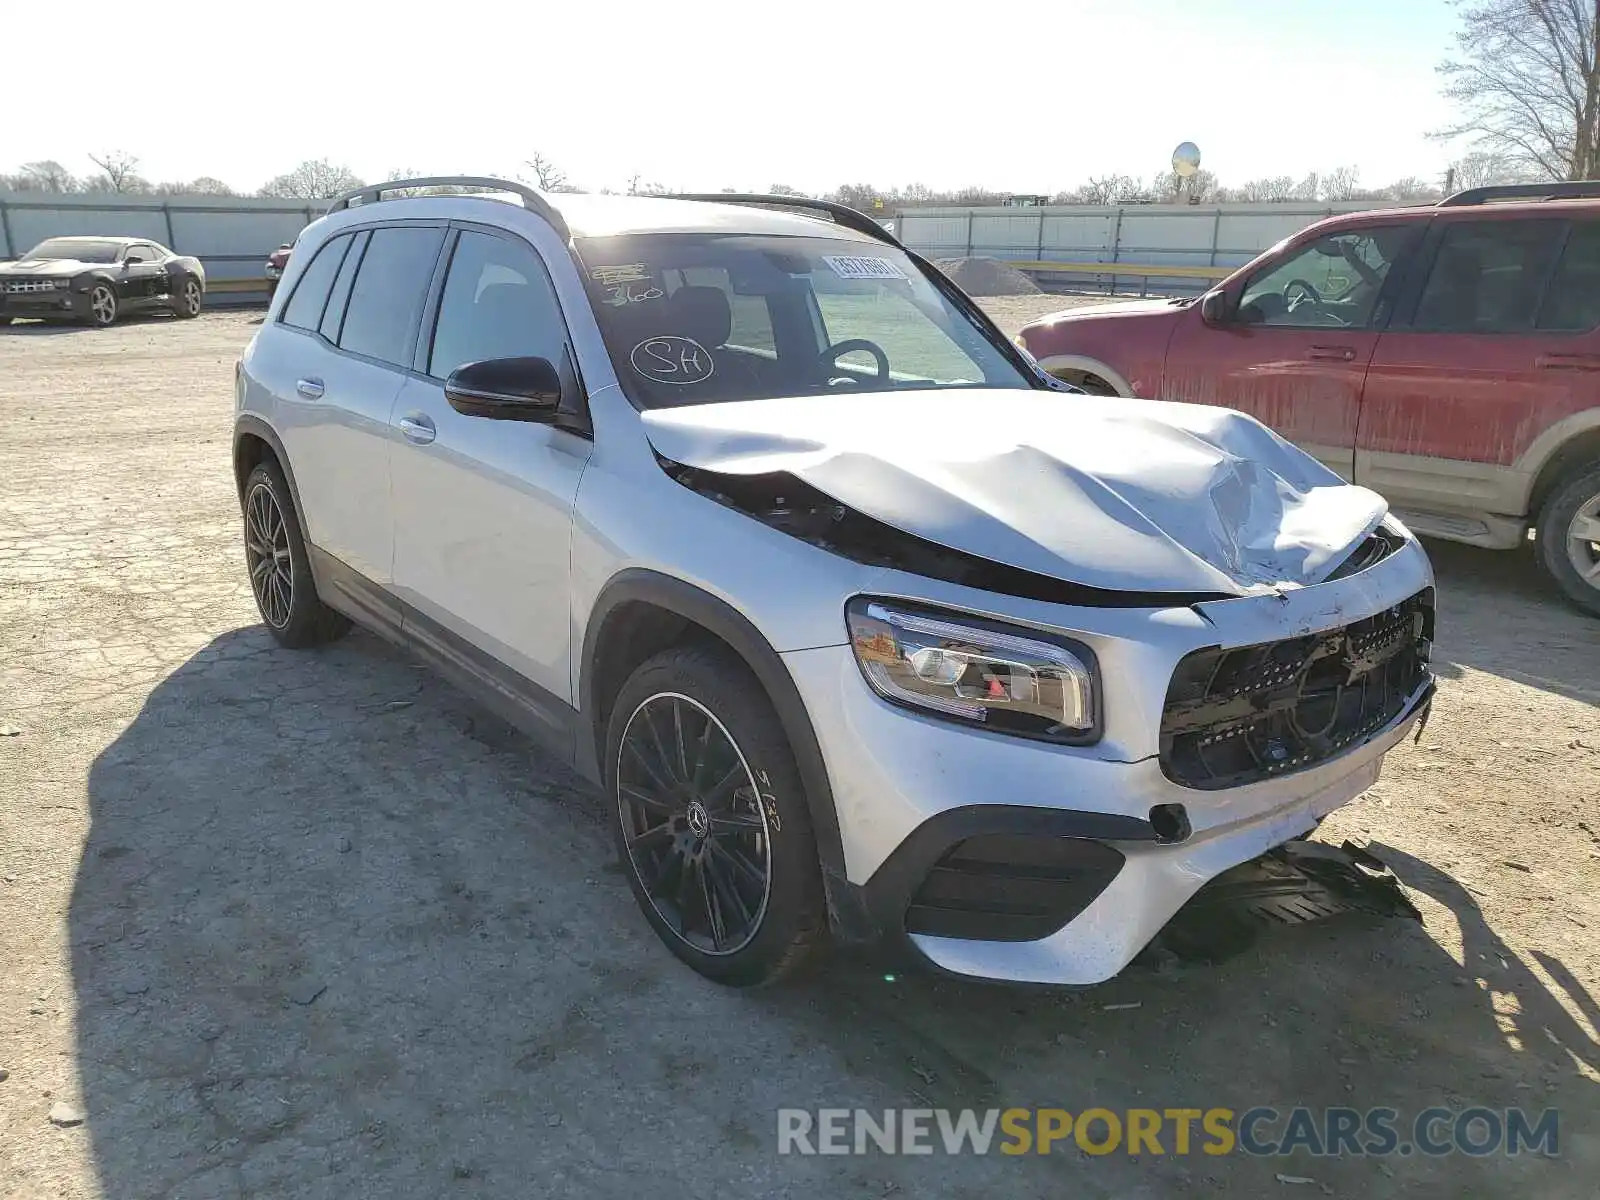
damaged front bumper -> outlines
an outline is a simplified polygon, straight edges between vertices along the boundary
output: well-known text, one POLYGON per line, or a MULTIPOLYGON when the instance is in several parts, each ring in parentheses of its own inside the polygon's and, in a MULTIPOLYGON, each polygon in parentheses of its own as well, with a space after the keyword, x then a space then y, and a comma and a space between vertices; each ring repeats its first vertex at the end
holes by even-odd
MULTIPOLYGON (((1092 747, 1044 745, 894 709, 868 690, 847 647, 818 648, 784 655, 810 712, 828 765, 846 856, 847 879, 829 879, 830 895, 846 929, 900 944, 940 969, 962 975, 1009 981, 1080 985, 1100 982, 1120 972, 1209 880, 1304 834, 1377 781, 1383 756, 1426 716, 1435 684, 1424 663, 1432 622, 1413 621, 1407 605, 1431 603, 1431 574, 1420 548, 1412 543, 1355 576, 1281 595, 1241 598, 1156 613, 1074 611, 1070 623, 1056 618, 1047 626, 1093 646, 1105 687, 1106 735, 1092 747), (1181 663, 1199 651, 1239 652, 1241 692, 1260 703, 1263 746, 1272 747, 1299 716, 1279 709, 1278 678, 1250 648, 1292 644, 1327 673, 1330 635, 1347 631, 1346 660, 1375 672, 1393 671, 1395 630, 1411 630, 1419 655, 1405 686, 1378 709, 1334 689, 1356 733, 1310 754, 1300 742, 1280 764, 1266 753, 1251 781, 1209 780, 1200 786, 1174 767, 1163 719, 1175 709, 1168 693, 1181 663)), ((1019 602, 1011 616, 1044 627, 1047 608, 1019 602)), ((950 605, 957 597, 947 591, 916 598, 950 605)))

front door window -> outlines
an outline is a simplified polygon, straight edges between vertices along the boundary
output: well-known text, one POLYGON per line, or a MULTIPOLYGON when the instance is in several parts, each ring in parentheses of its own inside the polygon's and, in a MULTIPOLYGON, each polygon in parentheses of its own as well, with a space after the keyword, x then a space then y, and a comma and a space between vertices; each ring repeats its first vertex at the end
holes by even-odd
POLYGON ((1369 328, 1376 323, 1379 302, 1390 270, 1408 240, 1404 226, 1371 227, 1323 236, 1278 261, 1265 267, 1248 282, 1241 296, 1238 312, 1242 324, 1296 328, 1369 328))

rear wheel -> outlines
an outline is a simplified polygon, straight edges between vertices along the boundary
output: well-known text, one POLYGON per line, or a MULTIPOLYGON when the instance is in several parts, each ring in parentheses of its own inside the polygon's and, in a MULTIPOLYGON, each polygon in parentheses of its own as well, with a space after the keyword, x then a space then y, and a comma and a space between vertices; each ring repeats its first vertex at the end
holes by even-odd
POLYGON ((1589 614, 1600 616, 1600 463, 1590 462, 1576 466, 1560 479, 1543 506, 1536 529, 1537 547, 1541 564, 1573 604, 1589 614))
POLYGON ((191 277, 186 278, 172 301, 172 312, 180 318, 191 319, 196 317, 201 313, 203 302, 203 294, 199 281, 191 277))
POLYGON ((118 304, 114 289, 107 283, 97 283, 90 292, 89 323, 96 327, 108 327, 115 322, 118 312, 118 304))
POLYGON ((243 499, 246 555, 252 589, 260 614, 276 641, 289 648, 303 648, 338 639, 351 628, 348 619, 321 603, 316 591, 306 547, 287 483, 278 465, 269 459, 257 465, 246 480, 243 499))
POLYGON ((615 804, 617 848, 638 903, 657 934, 678 957, 709 979, 739 987, 773 983, 801 967, 825 939, 826 915, 817 853, 798 769, 779 720, 760 685, 738 659, 713 647, 682 647, 664 652, 637 669, 618 694, 607 728, 607 783, 615 804))

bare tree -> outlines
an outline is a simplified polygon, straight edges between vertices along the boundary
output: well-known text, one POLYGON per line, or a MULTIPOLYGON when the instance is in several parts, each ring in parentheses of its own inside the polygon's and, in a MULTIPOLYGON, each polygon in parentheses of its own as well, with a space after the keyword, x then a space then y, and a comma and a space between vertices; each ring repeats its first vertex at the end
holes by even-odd
POLYGON ((1460 120, 1438 133, 1443 137, 1469 137, 1482 149, 1503 155, 1544 178, 1574 180, 1600 178, 1600 0, 1456 0, 1462 25, 1456 36, 1457 56, 1439 65, 1444 95, 1460 106, 1460 120))
POLYGON ((1380 190, 1380 198, 1404 202, 1428 201, 1440 199, 1441 190, 1437 185, 1415 176, 1398 179, 1380 190))
POLYGON ((804 195, 800 191, 788 185, 775 183, 768 186, 768 194, 772 195, 791 196, 799 196, 804 195))
POLYGON ((1527 169, 1502 154, 1480 151, 1474 151, 1451 163, 1447 173, 1448 186, 1451 191, 1500 184, 1509 184, 1527 181, 1527 169))
POLYGON ((100 168, 102 174, 100 178, 91 182, 91 187, 116 193, 149 191, 149 184, 138 175, 139 158, 125 151, 113 150, 99 155, 89 154, 90 161, 100 168))
POLYGON ((36 190, 53 193, 71 193, 80 190, 81 185, 78 179, 59 162, 52 160, 40 160, 23 164, 20 169, 21 175, 36 182, 36 190))
POLYGON ((232 187, 225 182, 215 177, 201 176, 189 182, 183 189, 189 194, 225 197, 232 197, 238 194, 232 187))
POLYGON ((1203 203, 1216 199, 1218 184, 1216 176, 1209 170, 1201 169, 1189 176, 1181 176, 1171 169, 1157 173, 1153 178, 1150 190, 1154 200, 1163 203, 1203 203))
POLYGON ((1292 199, 1299 201, 1315 202, 1320 197, 1321 177, 1318 172, 1312 171, 1296 183, 1292 199))
POLYGON ((1239 189, 1240 197, 1247 202, 1284 202, 1295 198, 1297 186, 1293 177, 1286 176, 1266 177, 1246 182, 1239 189))
POLYGON ((326 159, 304 161, 293 169, 268 181, 260 190, 260 196, 299 199, 328 199, 363 186, 364 182, 346 166, 333 164, 326 159))
POLYGON ((1322 176, 1321 191, 1321 199, 1334 202, 1351 199, 1357 190, 1359 179, 1359 169, 1353 166, 1340 166, 1322 176))
POLYGON ((567 176, 552 162, 536 151, 531 159, 527 160, 525 165, 533 171, 538 188, 547 192, 558 192, 567 190, 567 176))
POLYGON ((1140 191, 1140 185, 1129 176, 1116 174, 1098 177, 1091 177, 1076 190, 1077 202, 1094 205, 1110 205, 1122 200, 1134 198, 1140 191))
POLYGON ((871 209, 874 199, 880 194, 874 185, 861 183, 841 185, 828 198, 836 202, 863 211, 871 209))

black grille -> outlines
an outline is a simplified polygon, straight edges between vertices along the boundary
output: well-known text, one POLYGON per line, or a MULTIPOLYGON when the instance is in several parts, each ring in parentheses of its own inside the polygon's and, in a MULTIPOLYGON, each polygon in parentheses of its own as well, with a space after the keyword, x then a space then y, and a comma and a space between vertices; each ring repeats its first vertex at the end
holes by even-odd
POLYGON ((1287 640, 1228 650, 1210 649, 1189 654, 1180 663, 1168 690, 1161 730, 1161 764, 1167 777, 1184 786, 1209 790, 1230 787, 1311 767, 1366 739, 1392 721, 1425 678, 1433 617, 1433 592, 1427 588, 1397 606, 1342 628, 1287 640))
POLYGON ((1124 864, 1123 854, 1107 845, 1085 839, 1004 834, 969 838, 949 850, 930 871, 907 908, 905 925, 907 932, 992 941, 1024 941, 1048 937, 1085 909, 1111 882, 1124 864))

